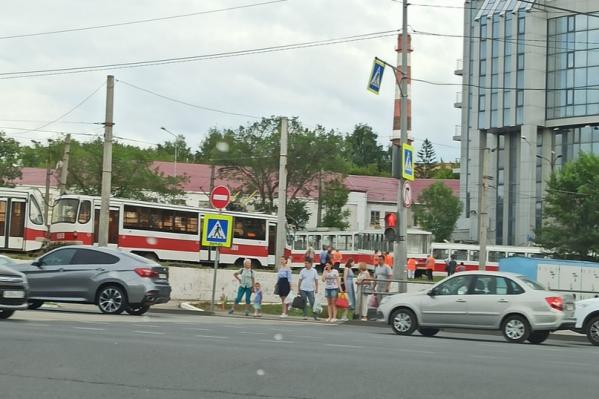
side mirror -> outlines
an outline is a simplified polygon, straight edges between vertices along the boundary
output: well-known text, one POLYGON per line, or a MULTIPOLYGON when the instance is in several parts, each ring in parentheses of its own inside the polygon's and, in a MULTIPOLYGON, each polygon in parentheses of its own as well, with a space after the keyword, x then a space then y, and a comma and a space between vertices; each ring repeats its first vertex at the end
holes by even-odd
POLYGON ((30 265, 34 266, 41 267, 41 262, 38 260, 37 260, 31 263, 33 264, 30 265))
POLYGON ((427 294, 429 296, 433 297, 437 294, 436 293, 434 289, 432 289, 428 291, 427 294))

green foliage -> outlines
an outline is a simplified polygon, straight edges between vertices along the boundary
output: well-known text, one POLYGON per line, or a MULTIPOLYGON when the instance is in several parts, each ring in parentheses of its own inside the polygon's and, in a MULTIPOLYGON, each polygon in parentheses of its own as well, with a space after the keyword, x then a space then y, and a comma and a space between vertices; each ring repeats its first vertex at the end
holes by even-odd
POLYGON ((431 231, 436 241, 450 240, 453 231, 457 221, 463 209, 463 203, 453 193, 452 189, 445 185, 443 181, 437 181, 422 191, 418 198, 418 204, 414 209, 414 213, 419 225, 425 230, 431 231))
POLYGON ((14 186, 8 182, 22 177, 21 167, 19 165, 20 146, 18 142, 12 138, 6 136, 5 132, 0 131, 0 186, 14 186))
POLYGON ((286 215, 287 223, 294 226, 296 230, 304 230, 307 223, 311 215, 311 212, 309 212, 306 205, 306 201, 295 198, 287 203, 286 211, 286 215))
POLYGON ((437 168, 432 174, 432 178, 440 180, 451 179, 459 179, 459 174, 453 172, 453 169, 459 168, 459 163, 452 163, 448 167, 441 157, 440 163, 437 168))
MULTIPOLYGON (((187 176, 166 176, 156 168, 151 168, 154 161, 150 152, 139 148, 114 142, 112 158, 112 184, 111 193, 115 197, 144 200, 165 201, 173 201, 184 193, 177 187, 183 182, 187 180, 187 176)), ((99 138, 93 141, 82 143, 71 140, 68 182, 70 190, 77 193, 92 195, 101 195, 103 152, 103 140, 99 138)))
POLYGON ((148 150, 146 150, 152 153, 151 155, 154 161, 159 161, 174 162, 176 154, 176 158, 177 162, 182 163, 192 163, 196 160, 196 156, 187 145, 184 135, 177 135, 176 140, 170 141, 166 141, 162 144, 157 144, 156 148, 148 150))
POLYGON ((349 228, 348 218, 350 215, 350 211, 343 209, 347 202, 349 195, 349 191, 341 180, 335 179, 326 182, 325 187, 322 192, 322 205, 325 214, 322 219, 322 226, 339 228, 342 230, 349 228))
MULTIPOLYGON (((220 166, 217 170, 218 176, 225 179, 236 180, 243 183, 243 191, 247 194, 257 193, 257 208, 269 213, 274 211, 274 202, 278 189, 280 142, 280 117, 272 117, 234 130, 222 130, 212 129, 206 139, 201 144, 197 156, 199 160, 220 166)), ((288 204, 299 196, 306 197, 316 186, 320 171, 332 172, 346 174, 349 167, 343 156, 345 151, 343 137, 333 131, 327 131, 320 125, 311 130, 303 127, 297 118, 289 119, 288 132, 288 173, 287 177, 288 193, 288 204)))
POLYGON ((599 253, 599 204, 599 157, 592 153, 579 152, 579 158, 564 165, 562 169, 551 174, 547 183, 546 193, 543 204, 543 226, 534 230, 536 236, 534 242, 542 247, 552 250, 561 257, 567 257, 580 260, 592 260, 596 258, 595 254, 599 253))
POLYGON ((436 167, 436 155, 433 147, 431 142, 427 139, 425 139, 420 150, 417 153, 417 161, 415 167, 415 174, 417 178, 426 178, 424 179, 432 178, 434 170, 436 167))

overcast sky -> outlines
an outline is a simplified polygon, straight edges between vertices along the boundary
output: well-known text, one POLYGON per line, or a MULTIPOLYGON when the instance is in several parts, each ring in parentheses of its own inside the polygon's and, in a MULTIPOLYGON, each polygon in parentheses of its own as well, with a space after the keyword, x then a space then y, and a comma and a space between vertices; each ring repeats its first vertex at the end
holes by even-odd
MULTIPOLYGON (((4 0, 2 6, 0 33, 0 129, 28 146, 34 140, 56 138, 59 132, 74 133, 77 140, 87 140, 103 133, 103 127, 94 124, 105 119, 106 77, 111 74, 117 79, 115 90, 114 133, 122 142, 143 147, 173 139, 159 127, 184 136, 194 151, 211 127, 234 128, 271 115, 297 116, 307 126, 321 125, 344 133, 352 131, 356 123, 372 125, 382 144, 387 144, 392 132, 394 92, 394 80, 391 71, 386 70, 380 96, 365 90, 374 56, 396 65, 397 31, 401 28, 402 4, 391 0, 106 0, 99 1, 87 0, 4 0), (196 57, 189 61, 131 68, 113 68, 77 73, 40 72, 32 76, 17 73, 175 59, 196 57), (376 34, 374 39, 356 41, 342 40, 336 44, 232 56, 236 52, 376 34), (173 102, 130 85, 179 101, 223 112, 217 112, 173 102), (115 24, 122 25, 50 34, 46 33, 115 24), (228 56, 208 59, 198 57, 223 53, 228 56)), ((416 79, 459 84, 461 79, 454 75, 457 59, 462 58, 462 39, 416 34, 423 31, 445 35, 463 35, 462 0, 413 0, 409 10, 409 23, 413 31, 412 77, 416 79)), ((460 125, 460 112, 453 107, 459 86, 436 86, 415 82, 412 86, 412 131, 417 151, 426 137, 432 141, 438 158, 449 161, 459 157, 459 143, 452 141, 456 125, 460 125)))

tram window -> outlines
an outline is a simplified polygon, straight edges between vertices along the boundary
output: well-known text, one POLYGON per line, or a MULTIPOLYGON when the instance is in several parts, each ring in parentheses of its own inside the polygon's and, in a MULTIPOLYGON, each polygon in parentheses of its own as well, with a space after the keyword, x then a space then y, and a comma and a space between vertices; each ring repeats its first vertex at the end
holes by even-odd
POLYGON ((501 259, 506 257, 505 252, 501 251, 489 251, 488 256, 489 259, 487 260, 490 262, 498 262, 500 258, 501 259))
POLYGON ((508 257, 518 257, 516 256, 524 257, 525 255, 525 253, 523 252, 509 252, 508 255, 508 257))
POLYGON ((78 223, 83 224, 85 224, 89 222, 91 218, 91 201, 87 200, 85 200, 81 202, 81 204, 79 210, 78 223))
POLYGON ((305 250, 307 249, 306 236, 294 236, 294 240, 293 247, 294 250, 305 250))
POLYGON ((319 235, 309 235, 308 238, 309 243, 312 245, 316 252, 322 249, 321 242, 321 236, 319 235))
POLYGON ((433 257, 438 260, 445 260, 449 258, 449 250, 447 249, 434 249, 433 252, 433 257))
POLYGON ((76 215, 79 204, 79 199, 59 199, 55 205, 52 210, 52 223, 75 223, 76 219, 76 215))
POLYGON ((452 250, 452 254, 455 255, 457 261, 467 261, 468 253, 468 251, 466 250, 452 250))
POLYGON ((354 237, 354 247, 357 251, 357 249, 362 249, 362 235, 360 234, 355 234, 354 237))
POLYGON ((529 253, 528 255, 532 258, 545 258, 545 255, 542 253, 529 253))
POLYGON ((473 261, 479 261, 479 257, 480 251, 478 250, 471 250, 470 253, 470 260, 473 261))
POLYGON ((266 241, 266 220, 246 217, 235 217, 234 224, 234 238, 244 239, 266 241))
POLYGON ((34 196, 30 196, 30 199, 29 204, 30 202, 29 211, 29 217, 31 222, 37 225, 42 225, 43 223, 43 219, 41 209, 37 201, 34 196))
POLYGON ((336 235, 324 235, 323 238, 323 245, 327 247, 332 247, 334 250, 336 247, 337 242, 336 237, 337 239, 336 235))
POLYGON ((353 248, 352 235, 340 235, 338 238, 338 246, 337 248, 341 251, 353 250, 353 248))
POLYGON ((198 214, 191 212, 175 211, 174 226, 174 231, 183 233, 198 234, 198 214))

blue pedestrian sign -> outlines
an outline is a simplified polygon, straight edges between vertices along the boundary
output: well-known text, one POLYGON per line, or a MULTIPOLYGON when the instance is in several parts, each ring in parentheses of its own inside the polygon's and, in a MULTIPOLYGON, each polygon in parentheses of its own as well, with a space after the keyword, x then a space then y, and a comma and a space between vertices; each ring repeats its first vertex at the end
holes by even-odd
POLYGON ((379 93, 383 75, 385 67, 385 63, 375 58, 370 76, 368 85, 367 90, 373 93, 378 95, 379 93))
POLYGON ((231 216, 219 214, 220 215, 215 215, 205 214, 204 219, 202 233, 202 245, 207 246, 230 247, 232 239, 233 217, 231 216))
POLYGON ((402 144, 402 174, 403 178, 410 181, 414 181, 414 171, 413 154, 414 152, 413 147, 407 144, 402 144))

